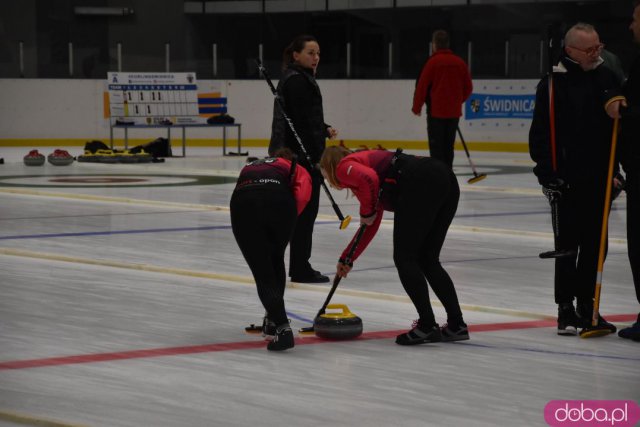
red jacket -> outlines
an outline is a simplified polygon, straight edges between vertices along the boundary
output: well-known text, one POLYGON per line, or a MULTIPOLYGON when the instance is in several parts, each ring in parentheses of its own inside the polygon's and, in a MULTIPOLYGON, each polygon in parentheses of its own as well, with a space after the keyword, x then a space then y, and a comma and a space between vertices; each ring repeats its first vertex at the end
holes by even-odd
MULTIPOLYGON (((378 202, 380 179, 378 171, 384 171, 389 167, 393 152, 381 150, 369 150, 349 154, 340 161, 336 168, 336 176, 341 186, 350 189, 358 199, 360 203, 360 216, 366 217, 377 214, 373 224, 367 227, 352 259, 353 262, 363 252, 375 235, 380 225, 384 208, 383 204, 378 202)), ((345 260, 354 239, 342 253, 341 259, 345 260)))
POLYGON ((422 71, 415 90, 412 111, 416 114, 420 113, 425 100, 429 99, 429 114, 436 118, 460 118, 461 114, 461 106, 472 93, 472 83, 470 74, 466 63, 448 49, 442 49, 434 52, 425 65, 422 71))
POLYGON ((291 173, 291 161, 283 158, 268 158, 250 163, 241 170, 235 189, 235 191, 245 191, 259 189, 257 190, 267 191, 271 190, 275 191, 285 185, 290 189, 296 202, 298 216, 303 211, 310 199, 312 190, 311 178, 309 172, 297 163, 292 175, 291 173))

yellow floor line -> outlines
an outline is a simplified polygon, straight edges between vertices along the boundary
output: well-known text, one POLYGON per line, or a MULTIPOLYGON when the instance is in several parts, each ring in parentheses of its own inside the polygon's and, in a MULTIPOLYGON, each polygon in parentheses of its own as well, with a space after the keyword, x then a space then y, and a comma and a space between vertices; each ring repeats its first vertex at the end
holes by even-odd
MULTIPOLYGON (((143 271, 225 281, 244 285, 255 286, 253 278, 249 276, 214 273, 141 264, 74 257, 7 248, 0 248, 0 255, 4 255, 83 264, 143 271)), ((494 307, 460 304, 463 310, 537 319, 548 319, 553 317, 544 314, 494 307)), ((339 295, 360 297, 370 299, 411 303, 409 296, 395 295, 386 293, 339 288, 335 293, 339 295)), ((327 286, 315 285, 292 282, 287 283, 288 288, 327 293, 327 286)), ((441 302, 432 299, 432 305, 442 307, 441 302)))
POLYGON ((0 255, 5 255, 39 259, 91 265, 126 269, 193 277, 228 281, 238 283, 254 285, 253 279, 247 276, 203 272, 191 270, 157 266, 153 265, 94 259, 88 258, 66 256, 57 254, 36 252, 18 249, 4 248, 0 248, 0 255))
POLYGON ((135 205, 158 206, 165 207, 222 211, 229 210, 227 206, 210 205, 194 203, 185 203, 140 199, 117 197, 83 194, 63 193, 26 189, 2 188, 0 193, 57 198, 80 200, 105 202, 110 203, 119 203, 135 205))
POLYGON ((46 419, 25 414, 20 414, 12 412, 6 411, 0 411, 0 420, 7 421, 18 424, 41 427, 86 427, 86 425, 73 424, 69 423, 46 419))
MULTIPOLYGON (((555 317, 544 314, 511 309, 506 309, 495 307, 465 304, 460 304, 462 310, 519 317, 539 319, 555 319, 555 317)), ((351 296, 386 301, 390 301, 411 303, 410 297, 403 295, 395 295, 377 292, 338 288, 335 293, 344 296, 351 296)), ((327 292, 326 286, 322 286, 305 284, 292 282, 287 285, 294 289, 303 289, 307 290, 327 292)), ((443 307, 439 300, 430 300, 433 306, 443 307)))

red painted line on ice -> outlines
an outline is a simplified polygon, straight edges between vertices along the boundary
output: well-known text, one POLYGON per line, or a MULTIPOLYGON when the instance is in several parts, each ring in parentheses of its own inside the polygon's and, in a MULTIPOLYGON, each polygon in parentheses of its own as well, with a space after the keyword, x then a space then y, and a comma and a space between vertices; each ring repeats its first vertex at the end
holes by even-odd
MULTIPOLYGON (((94 354, 89 354, 14 361, 0 362, 0 371, 87 363, 91 363, 134 359, 214 352, 256 349, 265 347, 265 341, 261 340, 210 344, 203 345, 163 348, 94 354)), ((556 320, 536 320, 530 321, 470 325, 469 330, 476 333, 520 329, 551 327, 556 325, 556 320)), ((352 341, 382 339, 393 338, 397 335, 407 331, 403 330, 366 332, 352 341)), ((314 336, 296 338, 296 346, 333 342, 333 341, 321 339, 314 336)), ((631 321, 636 319, 636 314, 606 315, 608 321, 631 321)))

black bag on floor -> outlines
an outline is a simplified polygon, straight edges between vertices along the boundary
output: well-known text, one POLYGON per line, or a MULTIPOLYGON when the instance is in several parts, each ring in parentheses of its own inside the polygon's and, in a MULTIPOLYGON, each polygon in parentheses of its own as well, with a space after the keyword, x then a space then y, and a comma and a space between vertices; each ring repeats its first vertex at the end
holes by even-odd
POLYGON ((92 153, 96 153, 99 150, 108 150, 111 148, 110 147, 101 141, 95 140, 93 140, 86 143, 85 142, 84 150, 92 153))
POLYGON ((129 151, 134 154, 141 152, 143 150, 154 158, 172 157, 172 153, 171 148, 169 144, 169 139, 160 137, 146 144, 134 147, 129 151))

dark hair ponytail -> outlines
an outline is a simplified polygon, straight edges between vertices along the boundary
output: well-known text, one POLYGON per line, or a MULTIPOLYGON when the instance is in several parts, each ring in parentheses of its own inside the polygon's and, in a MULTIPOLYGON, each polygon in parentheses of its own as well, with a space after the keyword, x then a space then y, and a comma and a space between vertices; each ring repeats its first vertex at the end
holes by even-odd
POLYGON ((296 52, 300 53, 304 48, 307 42, 317 42, 316 37, 309 35, 299 35, 284 49, 283 54, 283 61, 282 66, 283 70, 287 68, 289 64, 294 63, 293 53, 296 52))

